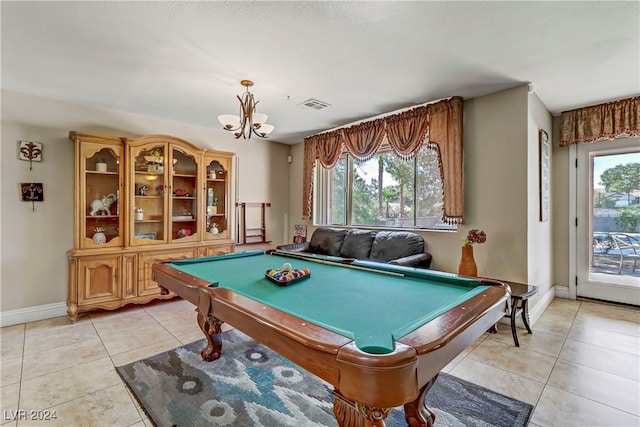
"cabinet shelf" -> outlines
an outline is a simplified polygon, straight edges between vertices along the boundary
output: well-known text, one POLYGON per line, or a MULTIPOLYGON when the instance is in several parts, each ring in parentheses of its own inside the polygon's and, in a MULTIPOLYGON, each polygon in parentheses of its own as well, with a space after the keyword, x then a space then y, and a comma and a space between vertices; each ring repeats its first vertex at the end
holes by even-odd
POLYGON ((107 215, 91 216, 87 215, 86 218, 88 220, 101 220, 106 219, 104 220, 114 219, 118 219, 119 217, 119 215, 107 215))
POLYGON ((105 171, 85 170, 85 173, 89 174, 104 175, 113 175, 118 176, 120 172, 116 171, 112 172, 113 171, 105 171))

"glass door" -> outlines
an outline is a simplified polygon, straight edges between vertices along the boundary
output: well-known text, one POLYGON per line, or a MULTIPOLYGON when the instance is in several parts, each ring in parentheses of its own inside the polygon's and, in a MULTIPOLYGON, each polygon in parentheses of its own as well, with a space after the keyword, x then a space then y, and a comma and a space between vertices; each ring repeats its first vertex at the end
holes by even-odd
POLYGON ((81 188, 85 188, 81 203, 84 207, 81 223, 83 228, 82 232, 84 237, 80 243, 80 248, 89 248, 109 246, 121 246, 123 243, 121 235, 122 231, 122 220, 120 208, 121 204, 120 196, 121 184, 121 147, 112 147, 91 143, 83 145, 84 163, 84 171, 81 177, 81 188))
POLYGON ((167 206, 167 178, 166 158, 167 148, 166 144, 157 144, 150 146, 137 147, 133 150, 137 153, 133 157, 133 184, 132 229, 132 244, 137 245, 159 244, 167 242, 166 230, 167 206))
POLYGON ((228 211, 229 196, 229 184, 230 172, 229 168, 230 160, 225 158, 212 158, 205 156, 206 177, 205 182, 205 202, 206 210, 205 239, 209 239, 230 238, 228 211))
POLYGON ((171 176, 171 213, 170 240, 174 242, 185 242, 199 240, 199 227, 198 223, 199 219, 198 211, 199 207, 198 176, 198 164, 193 154, 182 150, 178 148, 173 148, 171 161, 172 165, 171 176))
POLYGON ((578 221, 577 234, 577 263, 578 285, 576 290, 577 296, 636 305, 640 305, 640 152, 637 138, 626 141, 606 141, 590 144, 582 144, 578 146, 578 164, 576 181, 578 221))

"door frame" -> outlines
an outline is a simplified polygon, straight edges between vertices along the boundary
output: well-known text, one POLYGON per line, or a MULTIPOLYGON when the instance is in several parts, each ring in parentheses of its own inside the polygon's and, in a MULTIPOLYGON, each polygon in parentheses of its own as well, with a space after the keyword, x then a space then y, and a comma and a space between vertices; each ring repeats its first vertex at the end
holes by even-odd
MULTIPOLYGON (((573 223, 570 227, 569 237, 570 247, 569 260, 570 264, 569 273, 569 299, 575 299, 579 297, 578 292, 579 283, 583 285, 588 279, 588 260, 584 259, 586 248, 580 246, 581 242, 578 230, 582 227, 589 227, 590 218, 584 216, 584 212, 581 213, 582 203, 590 203, 592 182, 588 184, 588 194, 579 194, 578 184, 583 168, 590 168, 589 160, 591 152, 620 152, 637 149, 639 137, 612 140, 605 140, 587 144, 575 144, 570 147, 569 166, 573 171, 570 175, 569 189, 570 193, 569 214, 569 220, 573 223)), ((608 299, 595 296, 584 296, 588 298, 608 299)), ((586 172, 592 180, 590 169, 586 172)))

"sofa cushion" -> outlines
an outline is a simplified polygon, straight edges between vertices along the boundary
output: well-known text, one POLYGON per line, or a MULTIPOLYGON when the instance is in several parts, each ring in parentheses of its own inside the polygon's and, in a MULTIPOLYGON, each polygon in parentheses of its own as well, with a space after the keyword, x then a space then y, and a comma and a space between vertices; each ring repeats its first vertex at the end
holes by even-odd
POLYGON ((372 245, 376 232, 373 231, 350 229, 346 235, 340 249, 340 256, 345 258, 368 259, 372 245))
POLYGON ((375 236, 369 258, 376 261, 385 262, 411 255, 424 253, 424 239, 419 235, 415 233, 395 231, 391 232, 387 231, 380 231, 375 236))
POLYGON ((340 249, 347 233, 347 229, 321 228, 317 228, 313 234, 309 246, 309 251, 313 253, 334 256, 340 256, 340 249))

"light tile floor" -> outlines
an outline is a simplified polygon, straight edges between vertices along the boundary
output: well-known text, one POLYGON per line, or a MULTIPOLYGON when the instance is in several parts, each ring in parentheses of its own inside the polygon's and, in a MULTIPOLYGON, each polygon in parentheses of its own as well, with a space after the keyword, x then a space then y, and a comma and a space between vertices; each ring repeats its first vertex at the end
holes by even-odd
MULTIPOLYGON (((64 317, 6 327, 0 330, 1 394, 2 426, 106 426, 152 426, 113 368, 202 338, 191 303, 178 299, 141 306, 131 306, 112 312, 104 311, 81 315, 75 324, 64 317), (18 409, 29 415, 47 416, 55 412, 56 420, 15 420, 18 409)), ((446 367, 445 371, 496 391, 532 404, 535 408, 530 426, 640 426, 640 310, 587 302, 556 299, 533 327, 533 336, 519 328, 520 348, 514 347, 509 325, 500 325, 498 334, 485 334, 446 367)))

